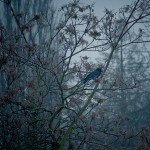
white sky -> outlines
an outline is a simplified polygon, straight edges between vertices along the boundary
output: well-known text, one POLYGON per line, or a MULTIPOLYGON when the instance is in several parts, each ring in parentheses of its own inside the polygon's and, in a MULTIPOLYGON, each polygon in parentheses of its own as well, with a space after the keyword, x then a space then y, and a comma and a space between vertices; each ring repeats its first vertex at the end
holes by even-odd
MULTIPOLYGON (((80 0, 80 2, 82 2, 86 4, 92 4, 94 1, 95 5, 94 9, 96 14, 96 15, 100 15, 101 17, 101 14, 98 14, 103 12, 105 8, 107 8, 111 9, 115 11, 118 11, 119 8, 125 5, 129 5, 128 4, 130 5, 133 1, 137 1, 135 0, 80 0)), ((55 0, 54 2, 57 6, 61 6, 63 4, 67 4, 65 3, 70 2, 73 0, 55 0)))

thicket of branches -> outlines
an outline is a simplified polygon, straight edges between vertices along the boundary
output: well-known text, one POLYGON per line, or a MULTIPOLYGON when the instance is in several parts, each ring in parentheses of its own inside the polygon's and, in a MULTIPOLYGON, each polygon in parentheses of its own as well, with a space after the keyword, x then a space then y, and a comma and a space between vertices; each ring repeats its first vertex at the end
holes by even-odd
POLYGON ((149 117, 150 113, 149 108, 150 104, 149 99, 150 92, 149 87, 150 82, 149 75, 150 68, 149 51, 148 47, 150 42, 149 35, 150 4, 149 0, 138 0, 129 5, 124 6, 117 12, 105 9, 105 14, 99 19, 94 12, 94 6, 83 4, 77 0, 62 6, 57 13, 51 1, 37 0, 36 5, 34 0, 30 1, 24 0, 0 0, 2 13, 0 20, 0 115, 1 119, 0 126, 0 149, 56 149, 124 149, 146 149, 150 148, 150 132, 149 125, 150 121, 149 117), (87 84, 79 84, 84 75, 98 67, 101 67, 103 71, 99 78, 91 81, 87 84), (98 54, 99 56, 96 63, 92 62, 88 56, 82 56, 79 61, 74 60, 83 52, 88 54, 90 52, 98 54))

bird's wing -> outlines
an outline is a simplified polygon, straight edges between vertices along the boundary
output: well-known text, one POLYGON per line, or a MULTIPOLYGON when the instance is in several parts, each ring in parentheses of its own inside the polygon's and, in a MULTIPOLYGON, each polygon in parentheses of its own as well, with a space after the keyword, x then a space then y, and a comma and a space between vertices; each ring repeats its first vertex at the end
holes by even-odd
POLYGON ((83 80, 84 84, 85 83, 90 80, 94 78, 95 74, 94 76, 94 72, 92 72, 86 76, 83 80))

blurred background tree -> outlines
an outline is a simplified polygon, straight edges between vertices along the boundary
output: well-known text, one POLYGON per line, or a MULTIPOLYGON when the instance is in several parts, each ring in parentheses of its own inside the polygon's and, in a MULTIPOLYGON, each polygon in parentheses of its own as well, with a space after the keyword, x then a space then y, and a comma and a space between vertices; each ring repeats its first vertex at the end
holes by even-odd
POLYGON ((94 5, 86 5, 77 0, 65 4, 57 11, 52 1, 44 0, 29 1, 25 0, 17 0, 13 1, 3 0, 0 6, 1 10, 0 17, 0 96, 0 114, 1 118, 0 127, 0 148, 3 149, 90 149, 121 149, 125 148, 134 149, 148 149, 150 144, 149 123, 149 52, 148 48, 149 44, 149 0, 138 0, 129 5, 123 6, 118 13, 105 8, 105 14, 101 17, 97 17, 94 12, 94 5), (92 80, 86 84, 79 84, 82 79, 90 72, 96 69, 99 66, 103 71, 99 79, 92 80), (90 57, 83 54, 92 53, 99 54, 97 62, 93 62, 90 57))

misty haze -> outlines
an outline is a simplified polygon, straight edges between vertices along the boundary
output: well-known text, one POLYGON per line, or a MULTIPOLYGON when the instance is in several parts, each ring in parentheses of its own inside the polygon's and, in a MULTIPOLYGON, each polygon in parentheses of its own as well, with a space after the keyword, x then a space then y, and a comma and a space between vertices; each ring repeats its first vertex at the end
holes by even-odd
POLYGON ((3 150, 150 150, 150 43, 150 0, 82 0, 0 0, 0 149, 3 150))

